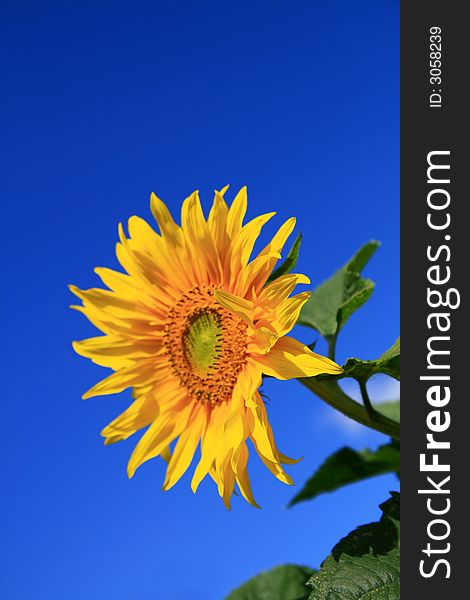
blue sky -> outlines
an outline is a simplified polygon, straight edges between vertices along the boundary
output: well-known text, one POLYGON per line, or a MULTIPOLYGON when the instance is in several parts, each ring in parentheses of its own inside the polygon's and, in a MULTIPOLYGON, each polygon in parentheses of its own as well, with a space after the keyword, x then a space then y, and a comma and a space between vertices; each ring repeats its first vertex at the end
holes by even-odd
MULTIPOLYGON (((377 506, 398 483, 387 475, 288 509, 285 505, 324 458, 344 444, 359 448, 376 445, 386 438, 346 421, 295 382, 268 382, 269 414, 281 450, 305 460, 289 469, 299 486, 290 488, 275 480, 255 458, 251 458, 251 475, 261 512, 235 497, 231 513, 225 510, 210 480, 204 483, 195 497, 189 489, 190 474, 168 493, 160 493, 165 464, 157 459, 141 468, 131 482, 126 479, 126 462, 136 440, 104 448, 98 432, 129 403, 129 393, 81 401, 81 394, 106 372, 72 353, 71 341, 95 334, 93 328, 78 314, 69 310, 68 282, 87 288, 97 284, 93 266, 117 266, 114 254, 118 223, 135 214, 150 218, 148 195, 155 190, 177 214, 182 199, 198 188, 207 210, 215 187, 248 185, 250 217, 275 209, 278 214, 264 239, 286 218, 294 214, 305 239, 298 267, 317 284, 345 262, 362 243, 374 237, 383 243, 365 272, 378 284, 370 303, 352 318, 338 343, 338 361, 354 356, 373 359, 393 343, 399 331, 399 9, 398 1, 194 2, 6 2, 0 8, 1 86, 0 134, 3 142, 0 184, 3 229, 2 362, 4 369, 3 416, 1 423, 2 487, 1 596, 10 600, 92 600, 110 596, 115 600, 221 600, 231 589, 259 571, 288 561, 317 566, 339 538, 356 526, 379 517, 377 506)), ((399 390, 384 379, 371 387, 376 398, 394 398, 399 390)), ((297 335, 308 343, 318 336, 300 328, 297 335)))

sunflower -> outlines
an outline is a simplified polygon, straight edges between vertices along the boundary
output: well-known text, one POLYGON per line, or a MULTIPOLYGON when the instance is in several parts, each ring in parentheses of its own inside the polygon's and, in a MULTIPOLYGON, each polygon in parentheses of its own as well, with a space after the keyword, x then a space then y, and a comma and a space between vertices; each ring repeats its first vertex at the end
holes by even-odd
POLYGON ((250 262, 251 253, 263 226, 275 213, 261 215, 243 225, 247 204, 246 187, 240 189, 229 209, 224 197, 228 186, 216 194, 206 222, 197 191, 182 204, 180 227, 175 223, 166 206, 157 196, 151 194, 151 209, 160 230, 159 235, 141 218, 133 215, 128 221, 128 237, 119 224, 119 242, 116 247, 117 258, 126 273, 98 267, 95 271, 108 289, 94 288, 82 290, 70 285, 71 290, 84 304, 72 307, 83 313, 104 335, 72 343, 77 353, 115 371, 91 388, 82 398, 117 393, 132 387, 133 404, 101 431, 107 445, 125 439, 147 426, 127 465, 129 478, 146 461, 161 454, 168 462, 163 489, 167 490, 176 484, 188 468, 200 443, 200 458, 190 484, 194 493, 207 473, 216 481, 219 493, 228 509, 235 482, 246 500, 256 507, 247 471, 249 440, 268 469, 283 483, 294 483, 281 465, 297 462, 278 452, 259 389, 263 374, 283 380, 342 371, 336 363, 311 351, 308 347, 286 335, 292 329, 310 292, 290 296, 296 285, 310 283, 305 275, 287 274, 267 283, 284 245, 296 223, 292 217, 282 225, 268 245, 250 262), (176 440, 172 453, 169 445, 176 440))

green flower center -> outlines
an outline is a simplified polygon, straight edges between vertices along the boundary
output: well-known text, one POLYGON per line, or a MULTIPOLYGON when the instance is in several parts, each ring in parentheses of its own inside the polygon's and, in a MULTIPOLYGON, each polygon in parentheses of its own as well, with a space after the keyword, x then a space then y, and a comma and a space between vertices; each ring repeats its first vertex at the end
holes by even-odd
POLYGON ((192 314, 188 321, 188 324, 183 334, 184 353, 194 373, 202 377, 207 376, 216 366, 221 354, 222 330, 222 321, 220 316, 216 310, 208 309, 202 309, 192 314))

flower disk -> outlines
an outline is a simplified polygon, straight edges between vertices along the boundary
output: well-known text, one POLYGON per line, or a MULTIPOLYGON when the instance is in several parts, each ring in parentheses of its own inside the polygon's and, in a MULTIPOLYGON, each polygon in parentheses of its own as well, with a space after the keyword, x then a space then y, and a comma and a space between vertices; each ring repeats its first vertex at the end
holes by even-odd
POLYGON ((207 473, 216 481, 219 493, 228 509, 235 484, 248 502, 257 506, 252 493, 247 470, 249 439, 268 469, 280 480, 289 484, 293 482, 282 465, 295 462, 278 451, 259 390, 263 373, 281 379, 313 376, 323 373, 340 373, 341 369, 336 363, 319 355, 286 334, 292 329, 310 293, 306 292, 291 296, 296 285, 310 283, 304 275, 288 274, 266 283, 295 224, 294 218, 287 220, 266 247, 250 262, 251 253, 263 226, 275 213, 268 213, 243 224, 247 206, 246 188, 242 188, 229 208, 224 199, 225 189, 216 193, 209 217, 205 220, 197 191, 182 204, 181 227, 174 222, 165 204, 152 193, 151 208, 160 230, 159 235, 143 220, 135 216, 128 220, 129 237, 119 226, 120 241, 116 247, 117 257, 126 274, 100 267, 95 270, 108 289, 95 288, 82 290, 70 285, 71 291, 82 301, 82 305, 72 307, 82 312, 104 335, 73 343, 77 353, 115 371, 89 390, 83 397, 117 393, 132 387, 133 403, 101 432, 107 444, 123 440, 142 429, 147 428, 130 457, 128 471, 130 478, 142 463, 159 455, 169 461, 163 489, 171 488, 187 470, 199 445, 202 452, 190 485, 194 492, 207 473))
POLYGON ((214 405, 230 399, 240 372, 246 361, 247 335, 247 324, 235 314, 215 303, 215 288, 211 286, 197 286, 184 295, 170 312, 165 329, 164 345, 174 373, 193 399, 197 401, 214 405))

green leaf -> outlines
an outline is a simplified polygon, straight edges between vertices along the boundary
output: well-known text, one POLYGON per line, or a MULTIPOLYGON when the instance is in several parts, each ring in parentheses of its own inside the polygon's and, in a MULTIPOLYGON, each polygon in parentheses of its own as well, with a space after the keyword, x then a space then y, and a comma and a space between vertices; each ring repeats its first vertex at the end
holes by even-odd
POLYGON ((344 538, 334 547, 331 554, 323 563, 320 570, 311 577, 307 584, 313 590, 308 600, 400 600, 400 552, 399 548, 400 536, 399 494, 392 491, 392 497, 380 506, 383 512, 380 521, 359 527, 344 538))
POLYGON ((355 358, 349 358, 343 367, 344 371, 343 376, 355 378, 359 381, 366 381, 373 375, 377 373, 384 373, 400 381, 400 338, 398 338, 392 347, 389 349, 376 360, 362 360, 355 358))
POLYGON ((353 258, 330 278, 315 289, 313 294, 304 306, 299 317, 298 324, 314 328, 325 337, 335 337, 351 315, 367 301, 371 295, 375 285, 371 280, 365 279, 360 274, 379 246, 379 242, 373 240, 364 245, 353 258))
POLYGON ((367 449, 358 452, 346 446, 329 457, 306 483, 302 490, 293 498, 289 504, 291 506, 303 501, 312 499, 323 493, 334 491, 340 487, 378 475, 400 471, 400 445, 398 441, 392 440, 389 444, 381 445, 374 451, 367 449))
POLYGON ((307 581, 315 571, 308 567, 293 565, 284 565, 263 573, 251 579, 239 588, 230 593, 225 600, 307 600, 310 594, 309 589, 305 586, 307 581))
POLYGON ((379 412, 385 416, 399 423, 400 423, 400 402, 398 399, 397 401, 393 401, 374 404, 375 410, 379 412))
POLYGON ((284 262, 277 268, 273 271, 271 275, 267 281, 269 283, 274 280, 285 274, 289 273, 296 265, 298 260, 299 252, 303 234, 299 233, 284 262))

